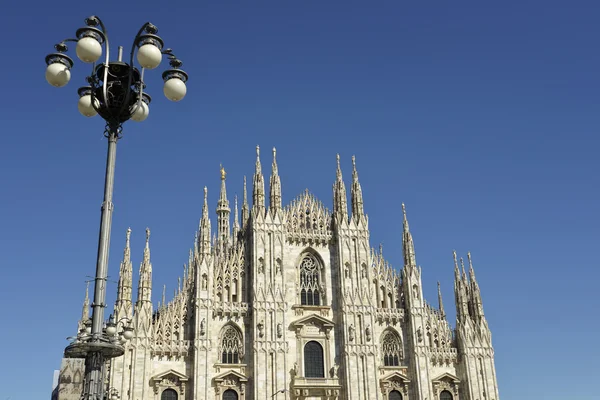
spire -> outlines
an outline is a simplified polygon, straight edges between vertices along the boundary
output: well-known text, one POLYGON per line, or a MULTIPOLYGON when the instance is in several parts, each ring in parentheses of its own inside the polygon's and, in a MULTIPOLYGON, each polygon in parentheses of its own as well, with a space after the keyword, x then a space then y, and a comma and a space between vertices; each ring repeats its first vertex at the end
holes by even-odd
POLYGON ((243 194, 242 215, 241 214, 242 222, 242 229, 245 229, 248 220, 249 214, 249 208, 248 204, 247 193, 246 176, 244 176, 243 185, 243 194))
POLYGON ((455 283, 459 281, 460 279, 460 273, 457 260, 457 255, 455 250, 453 250, 454 267, 455 279, 455 283))
POLYGON ((462 279, 466 285, 467 281, 468 283, 467 276, 465 271, 465 267, 464 262, 462 256, 460 259, 460 262, 462 270, 462 279))
POLYGON ((207 187, 204 187, 204 200, 202 212, 202 216, 200 224, 199 251, 201 256, 209 256, 211 249, 210 238, 211 240, 211 224, 208 215, 207 187))
POLYGON ((261 169, 260 154, 260 149, 257 144, 256 149, 257 158, 256 160, 255 171, 253 185, 253 215, 256 216, 258 212, 258 214, 264 214, 265 202, 264 184, 264 180, 261 169))
POLYGON ((162 307, 165 307, 166 303, 166 284, 163 285, 162 300, 162 307))
POLYGON ((438 300, 439 308, 441 315, 444 320, 445 317, 445 312, 443 304, 441 290, 440 283, 438 280, 437 284, 438 290, 438 300))
POLYGON ((273 214, 282 209, 281 185, 280 178, 278 174, 278 168, 276 160, 276 149, 274 146, 273 150, 273 154, 272 171, 270 179, 270 198, 269 209, 273 214))
POLYGON ((126 242, 123 255, 123 259, 120 265, 119 280, 117 294, 117 300, 115 306, 116 313, 119 317, 131 317, 132 295, 132 285, 133 273, 131 259, 130 239, 131 233, 131 228, 128 228, 126 232, 126 242))
POLYGON ((342 177, 342 173, 340 165, 340 157, 338 153, 336 156, 337 161, 336 180, 333 186, 334 208, 334 212, 340 220, 347 219, 348 215, 347 202, 347 195, 344 182, 342 177))
POLYGON ((406 211, 404 203, 402 203, 403 221, 403 250, 404 256, 405 266, 411 266, 416 267, 416 260, 413 241, 412 236, 410 232, 409 225, 407 218, 406 211))
POLYGON ((230 227, 230 212, 229 203, 227 197, 225 179, 226 181, 226 173, 222 165, 220 166, 221 182, 220 196, 219 198, 216 212, 218 217, 218 241, 219 245, 223 245, 229 243, 230 227))
POLYGON ((140 277, 138 286, 138 290, 137 303, 140 304, 151 301, 152 272, 152 267, 150 259, 149 239, 150 237, 150 229, 146 227, 146 242, 143 255, 143 260, 140 267, 140 277))
POLYGON ((474 314, 474 317, 479 318, 483 318, 484 316, 483 308, 480 290, 477 281, 475 277, 475 273, 473 268, 471 256, 470 252, 467 253, 469 268, 470 285, 471 293, 471 297, 474 314))
MULTIPOLYGON (((457 258, 456 251, 453 251, 454 267, 455 280, 454 284, 455 294, 455 299, 457 314, 457 321, 463 321, 470 316, 469 312, 467 288, 460 271, 457 258)), ((464 271, 464 265, 461 258, 460 260, 463 265, 463 273, 464 271)))
POLYGON ((361 186, 358 179, 358 174, 356 166, 355 156, 352 156, 353 172, 352 176, 353 180, 351 191, 352 213, 353 218, 357 221, 364 217, 364 212, 362 191, 361 186))
POLYGON ((240 229, 238 218, 238 205, 237 194, 234 198, 234 213, 233 232, 233 239, 236 240, 240 229))
POLYGON ((467 255, 469 266, 469 275, 471 283, 477 285, 477 284, 473 267, 472 262, 471 255, 469 251, 467 254, 467 255))
POLYGON ((86 290, 82 310, 81 322, 84 323, 89 319, 89 310, 90 306, 89 293, 89 281, 87 281, 86 284, 86 290))

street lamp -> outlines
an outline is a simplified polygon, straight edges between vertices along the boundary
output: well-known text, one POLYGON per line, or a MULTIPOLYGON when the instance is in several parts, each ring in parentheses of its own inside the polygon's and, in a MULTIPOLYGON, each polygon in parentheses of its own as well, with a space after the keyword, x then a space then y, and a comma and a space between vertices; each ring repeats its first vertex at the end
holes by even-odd
POLYGON ((110 49, 106 27, 97 15, 85 19, 86 26, 76 30, 76 38, 67 39, 55 45, 56 52, 46 56, 46 79, 52 86, 63 87, 69 82, 74 61, 66 54, 68 42, 76 42, 76 55, 81 61, 92 64, 92 72, 86 79, 88 85, 78 89, 79 98, 78 109, 81 114, 87 117, 98 115, 106 121, 104 135, 108 140, 108 148, 104 192, 104 200, 102 205, 91 324, 86 326, 65 350, 65 358, 85 358, 85 382, 82 400, 104 400, 104 365, 106 360, 124 354, 122 339, 132 338, 133 332, 129 325, 123 327, 122 335, 115 336, 117 322, 110 321, 103 327, 110 238, 113 206, 112 200, 117 140, 122 137, 122 124, 130 119, 140 123, 148 117, 151 97, 145 93, 144 73, 146 69, 153 69, 159 66, 165 54, 169 60, 170 68, 163 72, 164 94, 169 100, 179 101, 185 97, 188 75, 181 69, 182 63, 173 53, 171 49, 163 49, 164 42, 157 34, 159 29, 149 22, 144 24, 135 37, 130 53, 129 63, 123 62, 122 46, 119 50, 117 61, 110 61, 110 49), (105 61, 97 64, 104 49, 105 61), (134 65, 135 53, 141 70, 134 65))

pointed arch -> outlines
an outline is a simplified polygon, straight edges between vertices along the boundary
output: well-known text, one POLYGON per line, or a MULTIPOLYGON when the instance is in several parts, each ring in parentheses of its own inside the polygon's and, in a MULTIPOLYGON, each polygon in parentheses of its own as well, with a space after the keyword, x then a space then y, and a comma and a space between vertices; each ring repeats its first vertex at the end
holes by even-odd
POLYGON ((399 366, 401 361, 403 357, 403 347, 401 338, 399 334, 391 328, 387 328, 382 334, 380 344, 381 348, 382 364, 385 366, 399 366))
POLYGON ((241 331, 237 326, 232 323, 227 323, 222 329, 219 338, 219 354, 221 354, 221 362, 224 364, 239 364, 241 359, 243 358, 244 351, 243 342, 243 336, 241 331))

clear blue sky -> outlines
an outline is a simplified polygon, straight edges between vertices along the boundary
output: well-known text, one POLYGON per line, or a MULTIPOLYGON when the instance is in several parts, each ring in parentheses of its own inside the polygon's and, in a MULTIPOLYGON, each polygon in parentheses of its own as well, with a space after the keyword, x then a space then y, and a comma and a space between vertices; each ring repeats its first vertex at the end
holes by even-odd
MULTIPOLYGON (((72 37, 86 16, 96 13, 107 22, 111 44, 129 46, 138 28, 148 20, 157 25, 168 47, 173 47, 190 76, 188 95, 180 104, 164 99, 159 70, 147 73, 148 91, 153 97, 150 117, 142 124, 127 123, 118 150, 110 276, 116 281, 126 229, 131 226, 135 272, 141 260, 145 226, 150 227, 156 305, 163 283, 172 294, 201 216, 202 188, 207 184, 213 218, 219 183, 219 162, 227 168, 230 199, 241 192, 243 175, 253 174, 256 144, 262 145, 264 172, 270 173, 270 148, 276 145, 285 204, 307 187, 330 208, 336 153, 340 152, 345 179, 349 183, 352 154, 356 154, 374 248, 383 243, 385 256, 395 267, 401 267, 401 202, 406 203, 427 298, 435 304, 436 281, 440 279, 447 309, 454 309, 452 249, 464 256, 471 250, 495 347, 497 373, 502 399, 597 399, 599 321, 598 317, 599 181, 600 6, 596 1, 441 2, 329 1, 279 1, 113 2, 60 2, 14 2, 1 10, 0 31, 5 41, 0 116, 2 123, 0 245, 2 324, 1 400, 49 398, 53 371, 58 368, 67 337, 75 333, 87 277, 94 273, 106 146, 101 119, 86 119, 76 112, 77 92, 90 68, 77 60, 69 86, 57 90, 44 80, 44 58, 62 38, 72 37)), ((114 301, 115 285, 111 283, 109 303, 114 301)))

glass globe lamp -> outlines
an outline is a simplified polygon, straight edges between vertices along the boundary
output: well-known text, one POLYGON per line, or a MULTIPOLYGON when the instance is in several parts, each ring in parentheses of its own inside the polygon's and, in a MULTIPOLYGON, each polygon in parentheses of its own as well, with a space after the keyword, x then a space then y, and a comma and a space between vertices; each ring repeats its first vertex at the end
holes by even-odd
POLYGON ((154 44, 150 42, 148 42, 139 47, 137 54, 137 59, 140 65, 144 68, 149 69, 153 69, 157 68, 160 64, 162 60, 162 54, 160 49, 154 44))
POLYGON ((95 38, 91 36, 84 36, 78 40, 76 48, 76 53, 79 59, 86 63, 94 63, 101 57, 102 53, 102 46, 99 41, 95 38))
POLYGON ((165 81, 163 90, 165 95, 168 99, 172 101, 177 102, 183 99, 186 95, 187 89, 185 82, 177 77, 171 77, 165 81))
POLYGON ((71 74, 70 70, 67 66, 60 62, 55 62, 48 65, 46 69, 45 78, 49 84, 55 87, 64 87, 70 80, 71 74))
POLYGON ((133 121, 140 122, 144 121, 148 117, 149 113, 149 106, 143 101, 140 102, 133 106, 134 110, 133 114, 132 114, 131 118, 133 121))
POLYGON ((129 340, 133 338, 134 334, 134 330, 132 327, 126 326, 128 327, 124 327, 123 336, 126 340, 129 340))

